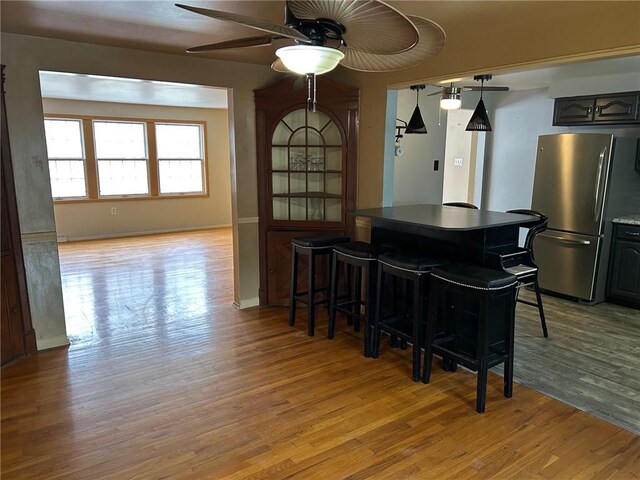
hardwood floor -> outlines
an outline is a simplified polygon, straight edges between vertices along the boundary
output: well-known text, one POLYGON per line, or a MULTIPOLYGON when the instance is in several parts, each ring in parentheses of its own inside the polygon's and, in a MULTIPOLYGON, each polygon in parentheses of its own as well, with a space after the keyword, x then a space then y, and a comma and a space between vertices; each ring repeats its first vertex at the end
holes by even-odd
MULTIPOLYGON (((45 352, 2 370, 2 479, 10 479, 334 479, 638 479, 640 470, 640 437, 517 383, 512 400, 502 397, 502 378, 490 373, 486 414, 475 413, 475 375, 460 369, 453 374, 435 368, 430 386, 410 381, 410 352, 384 347, 378 360, 362 358, 359 337, 340 322, 335 340, 327 341, 324 315, 319 314, 316 337, 307 337, 304 309, 295 328, 288 327, 286 309, 235 310, 232 306, 230 230, 212 231, 60 245, 66 308, 73 340, 72 347, 45 352)), ((518 335, 535 344, 541 337, 527 306, 518 306, 518 335)), ((559 342, 559 326, 549 312, 550 346, 559 342)))

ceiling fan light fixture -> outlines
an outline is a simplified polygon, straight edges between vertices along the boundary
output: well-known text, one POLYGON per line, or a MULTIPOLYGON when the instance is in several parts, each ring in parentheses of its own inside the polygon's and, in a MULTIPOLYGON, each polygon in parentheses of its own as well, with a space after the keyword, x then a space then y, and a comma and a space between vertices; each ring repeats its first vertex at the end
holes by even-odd
POLYGON ((342 52, 334 48, 321 46, 303 45, 295 45, 280 48, 276 50, 276 54, 288 70, 302 75, 312 73, 316 75, 320 75, 328 72, 334 69, 345 56, 342 52))
POLYGON ((453 110, 461 108, 461 101, 460 88, 454 87, 444 87, 443 90, 440 102, 440 108, 446 110, 453 110))

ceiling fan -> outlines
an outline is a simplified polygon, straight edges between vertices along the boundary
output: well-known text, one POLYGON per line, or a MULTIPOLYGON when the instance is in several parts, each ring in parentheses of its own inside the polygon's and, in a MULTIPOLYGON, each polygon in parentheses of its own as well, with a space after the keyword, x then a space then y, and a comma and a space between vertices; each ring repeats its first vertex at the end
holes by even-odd
POLYGON ((284 25, 233 13, 179 4, 175 4, 180 8, 216 19, 246 26, 262 31, 265 35, 245 38, 193 47, 186 50, 191 53, 268 45, 274 40, 284 39, 292 41, 292 45, 281 47, 276 52, 277 58, 272 65, 273 70, 309 75, 319 75, 334 69, 338 64, 351 69, 369 72, 393 71, 411 67, 423 62, 436 55, 444 47, 445 33, 440 26, 430 20, 421 17, 405 15, 380 0, 285 0, 284 25))
POLYGON ((484 86, 484 82, 493 79, 491 74, 474 75, 474 80, 481 82, 480 86, 476 85, 465 85, 457 87, 452 83, 448 86, 441 87, 441 90, 428 94, 428 96, 441 95, 440 107, 445 110, 453 110, 461 107, 461 100, 460 96, 462 92, 471 91, 480 91, 482 97, 482 92, 493 91, 509 91, 509 87, 505 86, 484 86))

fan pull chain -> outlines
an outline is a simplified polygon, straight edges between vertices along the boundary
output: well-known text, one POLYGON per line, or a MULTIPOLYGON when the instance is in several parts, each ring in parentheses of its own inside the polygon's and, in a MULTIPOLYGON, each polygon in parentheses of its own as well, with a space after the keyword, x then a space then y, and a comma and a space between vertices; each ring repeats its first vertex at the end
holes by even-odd
POLYGON ((316 112, 316 78, 315 74, 311 73, 306 73, 307 91, 307 110, 311 112, 316 112))

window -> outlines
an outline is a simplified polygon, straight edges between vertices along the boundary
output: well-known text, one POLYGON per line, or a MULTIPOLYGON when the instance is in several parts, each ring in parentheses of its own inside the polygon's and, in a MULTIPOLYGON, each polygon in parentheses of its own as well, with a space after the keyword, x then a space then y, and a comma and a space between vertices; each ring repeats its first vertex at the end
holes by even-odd
POLYGON ((95 149, 95 154, 98 170, 99 196, 125 195, 149 195, 147 146, 144 123, 136 122, 94 121, 93 126, 95 149))
POLYGON ((202 139, 202 125, 176 124, 156 124, 157 153, 159 178, 159 188, 160 194, 167 194, 204 192, 203 176, 204 170, 204 159, 202 139))
POLYGON ((204 122, 167 120, 157 122, 153 120, 78 116, 72 115, 52 115, 44 119, 52 193, 55 201, 88 201, 111 200, 131 197, 146 198, 200 196, 207 194, 207 173, 204 122))
POLYGON ((45 119, 45 135, 48 153, 50 179, 53 198, 81 198, 87 196, 85 176, 85 160, 81 120, 71 119, 45 119))

